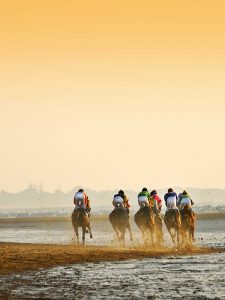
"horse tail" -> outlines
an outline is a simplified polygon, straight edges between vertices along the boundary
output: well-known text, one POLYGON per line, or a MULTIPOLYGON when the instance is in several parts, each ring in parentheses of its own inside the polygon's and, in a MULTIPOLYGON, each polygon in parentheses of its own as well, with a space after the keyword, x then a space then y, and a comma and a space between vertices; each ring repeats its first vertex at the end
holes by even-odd
POLYGON ((176 213, 176 217, 174 218, 175 220, 176 226, 177 224, 177 228, 180 228, 181 226, 181 218, 180 213, 178 210, 176 213))
POLYGON ((155 219, 153 214, 150 214, 148 219, 147 220, 148 226, 150 226, 150 227, 155 225, 155 219))
POLYGON ((152 208, 149 208, 149 219, 148 219, 150 227, 152 224, 154 227, 155 223, 155 216, 153 211, 152 208))
POLYGON ((77 210, 73 212, 72 217, 72 222, 74 226, 79 226, 78 223, 79 223, 80 213, 82 213, 78 210, 77 210))
POLYGON ((186 204, 183 209, 185 213, 188 213, 189 212, 189 208, 187 204, 186 204))
POLYGON ((75 223, 77 223, 78 220, 80 216, 80 211, 78 211, 78 213, 76 217, 75 223))

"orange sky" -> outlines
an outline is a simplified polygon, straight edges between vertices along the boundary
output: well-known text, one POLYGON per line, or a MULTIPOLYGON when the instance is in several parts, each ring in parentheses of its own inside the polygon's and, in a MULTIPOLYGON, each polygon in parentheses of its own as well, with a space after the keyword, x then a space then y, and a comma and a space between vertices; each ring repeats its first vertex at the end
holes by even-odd
POLYGON ((65 191, 77 184, 98 189, 108 189, 120 187, 137 189, 144 185, 155 188, 173 185, 203 187, 225 187, 224 179, 225 165, 224 155, 225 145, 223 134, 225 127, 224 115, 225 111, 225 2, 216 0, 174 1, 56 1, 22 1, 0 0, 0 80, 1 84, 0 93, 0 132, 1 144, 0 167, 2 171, 0 177, 0 188, 16 191, 23 188, 30 182, 42 182, 45 188, 50 190, 61 186, 65 191))

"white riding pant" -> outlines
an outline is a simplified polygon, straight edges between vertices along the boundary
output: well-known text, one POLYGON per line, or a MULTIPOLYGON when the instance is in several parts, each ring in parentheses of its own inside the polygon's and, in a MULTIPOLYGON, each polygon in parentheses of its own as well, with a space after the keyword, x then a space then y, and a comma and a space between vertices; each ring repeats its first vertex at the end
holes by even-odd
POLYGON ((183 207, 187 205, 190 209, 191 207, 191 200, 188 198, 183 198, 180 203, 180 209, 181 209, 185 208, 183 207))
POLYGON ((123 198, 121 196, 117 195, 118 196, 114 196, 113 203, 114 207, 124 207, 123 202, 123 198))
POLYGON ((138 199, 138 203, 140 207, 144 207, 149 206, 149 202, 147 197, 145 196, 139 196, 138 199))
POLYGON ((168 198, 166 202, 167 204, 167 211, 171 209, 178 209, 176 205, 176 201, 177 201, 175 196, 172 196, 168 198))

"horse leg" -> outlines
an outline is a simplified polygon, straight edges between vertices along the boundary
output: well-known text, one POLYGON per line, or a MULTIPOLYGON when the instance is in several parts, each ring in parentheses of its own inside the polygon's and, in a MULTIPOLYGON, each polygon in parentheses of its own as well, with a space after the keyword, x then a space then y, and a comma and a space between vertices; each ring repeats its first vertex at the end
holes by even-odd
POLYGON ((82 237, 83 247, 85 243, 85 238, 86 226, 82 226, 82 237))
POLYGON ((157 224, 155 227, 155 237, 157 242, 160 247, 163 241, 163 233, 162 226, 161 224, 157 224))
POLYGON ((157 241, 157 242, 159 245, 160 247, 163 241, 163 220, 161 215, 159 214, 158 213, 155 225, 156 232, 155 234, 157 241))
POLYGON ((144 226, 140 223, 136 225, 138 226, 138 227, 141 232, 142 237, 143 241, 146 246, 148 245, 148 239, 149 237, 144 226))
POLYGON ((93 235, 92 234, 90 222, 89 222, 87 226, 90 234, 90 238, 93 238, 93 235))
POLYGON ((194 229, 192 226, 189 230, 189 238, 190 244, 192 247, 194 240, 195 242, 194 233, 194 229))
POLYGON ((195 242, 194 230, 195 228, 195 217, 193 214, 192 217, 191 228, 192 242, 195 242))
POLYGON ((164 227, 160 226, 159 237, 159 241, 160 247, 162 245, 164 240, 163 232, 163 228, 164 227))
POLYGON ((120 239, 122 242, 122 246, 125 247, 125 230, 123 230, 122 232, 121 230, 121 235, 120 239))
POLYGON ((191 227, 188 232, 189 241, 189 245, 192 246, 192 232, 191 227))
POLYGON ((167 224, 166 226, 168 231, 171 237, 173 245, 174 243, 175 245, 175 240, 174 236, 171 231, 171 229, 167 224))
POLYGON ((177 228, 177 232, 176 230, 177 234, 177 245, 180 246, 180 236, 181 232, 180 228, 177 228))
POLYGON ((78 246, 79 244, 79 236, 78 227, 76 226, 74 226, 74 230, 76 235, 77 241, 78 246))
POLYGON ((184 245, 185 245, 185 234, 186 236, 184 228, 181 227, 180 232, 181 240, 181 244, 184 245))
POLYGON ((151 243, 152 247, 156 246, 154 244, 154 231, 152 227, 150 230, 151 243))
POLYGON ((144 242, 146 246, 149 246, 150 245, 151 235, 150 228, 143 228, 144 236, 143 235, 144 239, 144 242))
POLYGON ((148 238, 144 229, 143 226, 139 226, 140 232, 141 230, 142 238, 143 240, 146 245, 147 245, 147 240, 148 238))
POLYGON ((115 224, 112 224, 112 226, 116 234, 116 236, 118 240, 119 242, 120 240, 119 232, 115 224))
POLYGON ((128 222, 127 228, 129 232, 130 236, 130 241, 133 241, 133 238, 130 225, 128 222))
POLYGON ((195 242, 194 229, 193 227, 191 230, 192 242, 195 242))

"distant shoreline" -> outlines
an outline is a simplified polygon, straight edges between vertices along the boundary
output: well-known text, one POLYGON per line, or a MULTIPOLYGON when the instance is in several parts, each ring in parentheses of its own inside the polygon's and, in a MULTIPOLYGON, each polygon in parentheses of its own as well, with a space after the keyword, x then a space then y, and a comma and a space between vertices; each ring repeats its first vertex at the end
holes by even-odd
MULTIPOLYGON (((51 222, 70 221, 70 216, 29 216, 27 217, 0 217, 0 223, 6 223, 25 222, 35 222, 33 221, 40 222, 51 222)), ((209 219, 207 220, 214 219, 218 219, 225 218, 225 212, 206 212, 202 213, 198 213, 196 214, 197 218, 197 220, 204 220, 209 219)), ((108 216, 107 214, 104 214, 100 215, 92 215, 91 218, 92 221, 106 221, 108 220, 108 216)), ((133 216, 133 214, 131 214, 131 219, 133 216)))
POLYGON ((0 275, 6 275, 35 270, 43 268, 48 268, 73 264, 92 262, 114 261, 123 260, 136 259, 159 258, 169 256, 201 255, 215 253, 224 253, 225 249, 209 248, 204 248, 182 249, 177 251, 172 248, 151 249, 146 247, 136 248, 137 247, 130 248, 126 248, 95 246, 88 246, 84 247, 72 245, 27 244, 25 243, 4 243, 0 243, 0 275))

